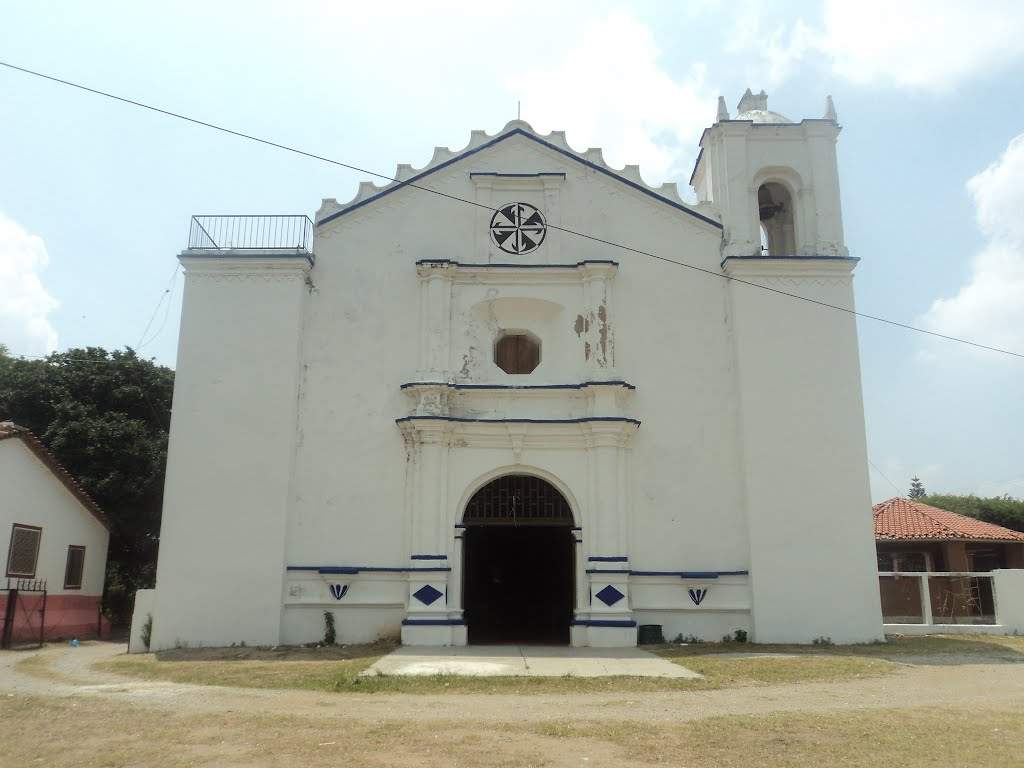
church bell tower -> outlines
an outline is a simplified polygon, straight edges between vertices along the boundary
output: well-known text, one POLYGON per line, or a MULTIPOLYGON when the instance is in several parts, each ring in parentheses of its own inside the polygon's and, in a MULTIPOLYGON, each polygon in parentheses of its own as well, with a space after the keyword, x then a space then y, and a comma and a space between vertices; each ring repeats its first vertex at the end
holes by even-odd
POLYGON ((845 642, 872 641, 882 637, 856 325, 853 309, 853 271, 859 259, 850 257, 844 241, 836 153, 839 125, 830 96, 823 117, 795 122, 767 108, 767 95, 746 90, 733 119, 720 98, 716 123, 705 131, 692 181, 701 202, 717 208, 723 225, 721 270, 729 279, 729 315, 735 353, 743 484, 750 551, 753 639, 757 642, 810 642, 818 638, 842 637, 845 642))

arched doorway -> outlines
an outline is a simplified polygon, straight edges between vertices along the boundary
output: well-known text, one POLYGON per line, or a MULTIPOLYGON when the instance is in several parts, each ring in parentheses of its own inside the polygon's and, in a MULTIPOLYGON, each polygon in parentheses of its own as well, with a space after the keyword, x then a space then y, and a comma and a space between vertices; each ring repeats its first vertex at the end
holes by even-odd
POLYGON ((464 613, 470 643, 518 642, 565 644, 569 642, 569 628, 573 613, 574 550, 573 519, 569 504, 558 490, 541 478, 525 475, 506 475, 489 482, 474 494, 467 505, 464 516, 464 613))

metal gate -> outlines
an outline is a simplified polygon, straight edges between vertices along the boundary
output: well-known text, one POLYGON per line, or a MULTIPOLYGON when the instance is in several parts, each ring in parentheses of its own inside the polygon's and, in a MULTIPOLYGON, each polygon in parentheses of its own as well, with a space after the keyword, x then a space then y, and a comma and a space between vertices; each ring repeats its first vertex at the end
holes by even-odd
POLYGON ((41 648, 44 641, 47 594, 47 584, 45 580, 25 579, 13 579, 7 578, 6 593, 2 613, 4 622, 0 628, 0 648, 9 649, 15 646, 35 645, 41 648))

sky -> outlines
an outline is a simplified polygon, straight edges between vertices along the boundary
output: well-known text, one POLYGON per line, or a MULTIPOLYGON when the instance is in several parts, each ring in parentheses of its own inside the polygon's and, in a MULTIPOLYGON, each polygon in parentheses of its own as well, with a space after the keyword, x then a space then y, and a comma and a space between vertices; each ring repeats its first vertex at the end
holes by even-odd
MULTIPOLYGON (((426 164, 435 146, 463 147, 472 128, 497 132, 517 111, 539 131, 564 130, 574 148, 602 147, 611 165, 639 164, 646 182, 688 182, 701 131, 714 120, 718 94, 733 111, 745 87, 769 91, 769 107, 794 119, 822 116, 826 95, 832 94, 843 130, 838 147, 847 247, 861 260, 854 278, 858 310, 1024 354, 1024 3, 1012 1, 880 0, 805 2, 572 3, 334 2, 19 3, 0 0, 0 59, 389 174, 397 163, 426 164)), ((77 346, 130 347, 169 366, 175 363, 182 283, 175 256, 185 246, 191 214, 314 213, 322 198, 350 199, 363 176, 0 68, 0 340, 13 354, 36 355, 77 346)), ((1024 361, 860 319, 859 333, 873 499, 905 493, 914 474, 933 492, 1024 496, 1024 361)))

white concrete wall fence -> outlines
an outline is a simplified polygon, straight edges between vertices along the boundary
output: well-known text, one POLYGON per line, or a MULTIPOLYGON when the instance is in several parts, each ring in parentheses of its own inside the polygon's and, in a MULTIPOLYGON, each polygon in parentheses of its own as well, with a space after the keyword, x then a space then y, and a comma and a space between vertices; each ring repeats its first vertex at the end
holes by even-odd
POLYGON ((999 569, 991 572, 993 580, 993 589, 996 613, 996 624, 1002 626, 1008 634, 1024 634, 1024 569, 999 569))
POLYGON ((156 593, 155 589, 140 589, 135 592, 128 642, 128 653, 145 653, 151 651, 144 641, 143 636, 144 626, 154 617, 156 593))

